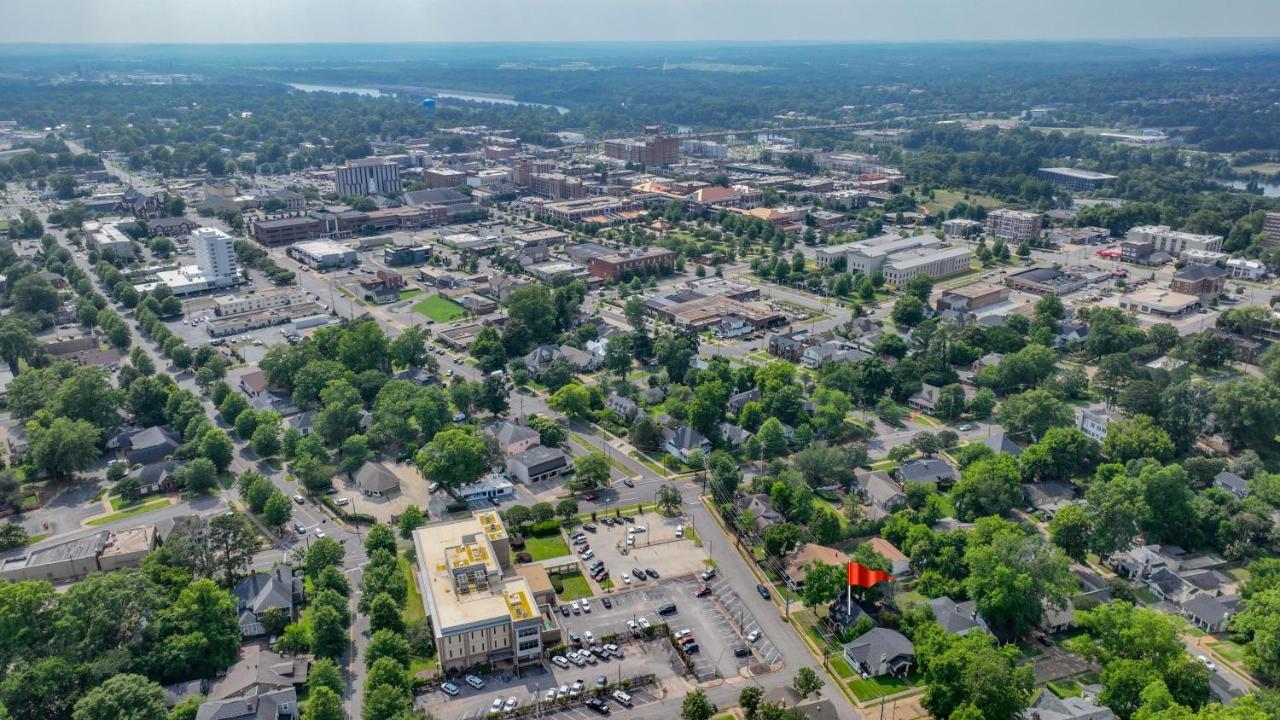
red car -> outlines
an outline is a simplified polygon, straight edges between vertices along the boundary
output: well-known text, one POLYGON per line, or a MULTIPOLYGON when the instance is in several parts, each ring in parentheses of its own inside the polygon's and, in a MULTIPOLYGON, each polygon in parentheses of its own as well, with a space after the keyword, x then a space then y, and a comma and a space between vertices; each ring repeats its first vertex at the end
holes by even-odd
POLYGON ((587 501, 593 501, 597 500, 598 496, 593 493, 589 494, 583 496, 583 499, 587 501))

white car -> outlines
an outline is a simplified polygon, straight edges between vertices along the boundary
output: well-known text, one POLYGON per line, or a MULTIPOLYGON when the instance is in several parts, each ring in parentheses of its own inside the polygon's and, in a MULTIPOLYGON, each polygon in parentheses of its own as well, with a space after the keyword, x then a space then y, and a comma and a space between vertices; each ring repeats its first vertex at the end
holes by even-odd
POLYGON ((571 688, 570 693, 570 697, 576 697, 582 693, 584 689, 584 685, 581 680, 577 680, 571 688))
POLYGON ((1212 672, 1216 672, 1216 665, 1204 655, 1198 655, 1197 660, 1203 664, 1204 664, 1207 669, 1212 672))
POLYGON ((503 709, 503 702, 502 698, 495 698, 492 703, 489 710, 490 713, 500 713, 503 709))
POLYGON ((569 692, 569 687, 566 685, 561 685, 558 689, 557 694, 557 698, 563 698, 568 696, 569 692))
POLYGON ((651 627, 650 623, 646 617, 640 617, 637 621, 638 625, 643 629, 647 629, 651 627))
POLYGON ((509 712, 513 711, 517 706, 519 701, 517 697, 513 696, 509 696, 506 700, 503 707, 504 711, 509 712))
MULTIPOLYGON (((591 606, 588 599, 583 599, 581 602, 581 606, 584 613, 591 613, 591 606)), ((590 633, 588 631, 587 636, 590 637, 590 633)))
POLYGON ((691 629, 683 629, 674 634, 674 639, 679 640, 687 636, 692 634, 691 629))
POLYGON ((474 675, 467 675, 464 679, 467 684, 476 689, 481 689, 485 686, 485 682, 480 678, 474 675))
POLYGON ((585 661, 582 657, 581 654, 576 651, 573 651, 568 654, 568 660, 572 662, 575 666, 581 667, 585 665, 585 661))
POLYGON ((571 609, 574 614, 580 614, 581 610, 581 604, 576 600, 572 602, 571 609))
POLYGON ((318 527, 314 529, 314 533, 317 538, 322 539, 327 536, 321 528, 318 527))
POLYGON ((623 583, 624 585, 629 586, 631 583, 631 579, 629 575, 623 575, 622 577, 623 583))
POLYGON ((632 620, 627 620, 626 624, 630 633, 634 635, 638 634, 638 626, 636 622, 632 620))
POLYGON ((446 682, 442 684, 441 689, 444 693, 450 696, 457 696, 461 689, 455 684, 451 682, 446 682))
POLYGON ((555 701, 557 697, 557 691, 555 687, 549 688, 544 697, 542 701, 550 703, 555 701))
POLYGON ((584 631, 583 637, 584 639, 584 643, 589 646, 594 644, 594 640, 595 638, 592 632, 588 630, 589 631, 584 631))
POLYGON ((552 662, 559 666, 563 668, 568 668, 570 665, 569 661, 563 656, 556 655, 552 658, 552 662))
POLYGON ((761 632, 757 629, 750 632, 747 636, 747 640, 752 643, 756 642, 761 636, 761 632))
POLYGON ((339 506, 345 506, 350 503, 350 499, 346 497, 341 497, 336 499, 335 503, 339 506))
POLYGON ((581 558, 585 560, 591 560, 594 556, 594 551, 591 549, 587 549, 581 554, 581 558))

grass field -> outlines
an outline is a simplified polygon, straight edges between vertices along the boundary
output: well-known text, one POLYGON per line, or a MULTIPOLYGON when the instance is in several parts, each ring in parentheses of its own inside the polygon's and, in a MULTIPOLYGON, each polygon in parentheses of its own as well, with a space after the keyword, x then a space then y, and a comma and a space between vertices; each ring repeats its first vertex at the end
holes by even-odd
POLYGON ((418 584, 415 577, 413 569, 407 558, 400 556, 398 562, 400 570, 405 579, 408 592, 406 606, 403 612, 403 618, 406 624, 415 622, 424 619, 425 615, 424 607, 418 584))
POLYGON ((975 193, 970 193, 967 201, 963 191, 947 190, 935 190, 933 200, 923 200, 923 205, 933 211, 945 211, 962 201, 972 204, 977 203, 988 209, 998 208, 1004 205, 1001 200, 992 196, 975 193))
POLYGON ((1232 641, 1222 640, 1212 644, 1212 648, 1216 653, 1229 662, 1237 664, 1243 662, 1246 655, 1246 648, 1232 641))
POLYGON ((412 310, 439 323, 453 321, 466 315, 466 310, 456 303, 440 295, 433 295, 423 299, 413 305, 412 310))
POLYGON ((848 685, 850 689, 860 701, 865 702, 902 691, 910 687, 905 681, 890 676, 865 679, 858 679, 851 681, 848 685))
POLYGON ((561 534, 544 537, 525 537, 525 552, 529 553, 534 561, 544 560, 564 556, 570 554, 569 547, 561 534))
POLYGON ((403 301, 416 296, 420 294, 423 291, 420 289, 414 288, 410 289, 402 290, 399 295, 399 300, 403 301))
POLYGON ((131 508, 123 511, 110 514, 89 521, 85 524, 92 526, 98 526, 108 524, 133 517, 166 506, 170 503, 167 498, 159 498, 131 508))
POLYGON ((832 670, 839 678, 844 679, 854 676, 854 671, 847 661, 839 656, 830 660, 829 664, 832 670))
POLYGON ((563 591, 559 596, 560 602, 570 602, 574 600, 589 597, 593 594, 585 578, 579 573, 561 574, 559 577, 563 587, 563 591))
POLYGON ((1249 173, 1271 174, 1280 173, 1280 163, 1272 162, 1264 162, 1236 167, 1235 170, 1242 172, 1249 173))

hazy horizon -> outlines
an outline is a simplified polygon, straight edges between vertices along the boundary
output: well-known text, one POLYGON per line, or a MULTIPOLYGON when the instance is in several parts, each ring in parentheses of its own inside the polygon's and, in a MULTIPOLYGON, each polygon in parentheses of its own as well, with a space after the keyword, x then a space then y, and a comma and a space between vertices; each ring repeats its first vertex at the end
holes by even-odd
POLYGON ((550 0, 522 5, 511 0, 366 0, 356 5, 345 0, 226 0, 219 4, 182 0, 7 0, 0 35, 2 44, 234 44, 608 42, 761 42, 784 43, 925 42, 1272 39, 1280 35, 1280 2, 1269 0, 1165 0, 1161 3, 1118 0, 1076 0, 1070 4, 1046 0, 977 0, 968 4, 945 0, 904 0, 891 6, 859 0, 790 0, 707 0, 693 4, 680 0, 654 0, 642 7, 604 0, 550 0))

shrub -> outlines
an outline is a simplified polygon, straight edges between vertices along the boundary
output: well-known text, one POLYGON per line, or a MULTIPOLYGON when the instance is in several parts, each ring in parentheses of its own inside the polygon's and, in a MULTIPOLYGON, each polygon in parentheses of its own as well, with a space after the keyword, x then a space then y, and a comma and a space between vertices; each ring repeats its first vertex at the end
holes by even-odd
POLYGON ((518 552, 515 557, 517 563, 523 564, 532 562, 533 559, 530 553, 526 552, 518 552))
POLYGON ((446 513, 453 513, 466 512, 469 508, 469 504, 464 501, 456 501, 449 503, 446 507, 446 513))
POLYGON ((561 528, 560 521, 554 519, 536 523, 531 526, 527 534, 536 537, 545 537, 559 534, 561 528))

